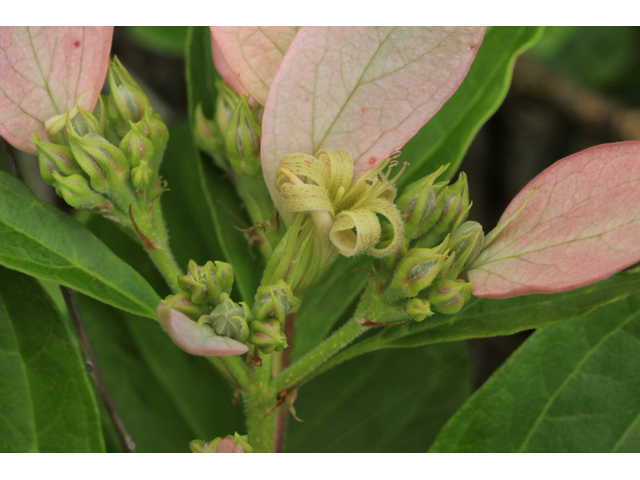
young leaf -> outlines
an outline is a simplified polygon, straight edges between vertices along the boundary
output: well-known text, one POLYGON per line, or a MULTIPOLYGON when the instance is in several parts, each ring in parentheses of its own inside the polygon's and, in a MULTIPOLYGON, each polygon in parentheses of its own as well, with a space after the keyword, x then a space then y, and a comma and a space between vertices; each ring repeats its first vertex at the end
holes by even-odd
POLYGON ((312 154, 322 148, 344 149, 350 152, 354 159, 356 173, 366 170, 406 143, 440 108, 460 85, 476 55, 484 33, 484 27, 463 28, 409 27, 366 27, 346 28, 303 27, 293 40, 272 83, 265 106, 261 152, 264 178, 282 213, 282 206, 273 181, 277 163, 285 154, 297 152, 312 154))
POLYGON ((0 452, 101 452, 105 450, 100 428, 100 419, 95 398, 87 377, 84 364, 72 333, 50 298, 36 280, 20 273, 0 267, 0 363, 2 370, 0 377, 0 452))
POLYGON ((302 424, 291 419, 284 449, 289 452, 424 452, 432 442, 440 428, 470 394, 470 366, 462 343, 449 343, 440 345, 401 351, 389 350, 374 353, 340 366, 318 377, 300 388, 294 406, 302 424))
POLYGON ((640 142, 624 142, 593 147, 558 161, 535 178, 516 196, 503 214, 503 220, 519 208, 532 193, 534 194, 520 213, 477 258, 469 272, 469 281, 474 282, 473 294, 481 297, 504 298, 533 293, 550 293, 574 289, 608 277, 640 260, 640 165, 640 142))
POLYGON ((160 299, 148 283, 134 270, 115 255, 99 240, 78 222, 52 206, 38 199, 30 188, 10 175, 0 172, 0 264, 36 277, 64 285, 124 310, 156 319, 155 311, 160 299))
POLYGON ((206 356, 212 357, 219 356, 241 355, 249 351, 247 346, 233 339, 216 335, 212 328, 205 326, 200 326, 180 312, 161 304, 158 307, 158 315, 161 326, 178 346, 185 351, 193 355, 206 356))
POLYGON ((252 26, 238 27, 214 27, 210 29, 215 40, 213 46, 213 55, 217 70, 220 74, 238 94, 243 94, 246 90, 260 105, 265 105, 269 88, 284 55, 300 27, 256 27, 252 26), (223 54, 221 59, 218 51, 223 54))
POLYGON ((38 154, 31 140, 35 131, 44 142, 49 138, 43 123, 51 117, 66 112, 85 94, 79 106, 89 111, 93 110, 106 75, 113 31, 113 27, 1 27, 0 32, 0 135, 15 147, 31 154, 38 154))
POLYGON ((636 296, 602 307, 571 323, 549 327, 535 333, 487 382, 460 410, 443 429, 432 448, 436 452, 638 452, 640 448, 640 348, 640 296, 636 296))

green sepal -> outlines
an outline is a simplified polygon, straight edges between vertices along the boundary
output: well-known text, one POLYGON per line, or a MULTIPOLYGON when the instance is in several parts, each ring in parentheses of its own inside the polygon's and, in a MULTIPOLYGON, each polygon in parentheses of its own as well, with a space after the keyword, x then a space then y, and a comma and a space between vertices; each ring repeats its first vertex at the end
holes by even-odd
POLYGON ((39 167, 42 178, 50 185, 55 186, 56 182, 53 173, 57 173, 63 176, 67 176, 81 173, 81 169, 74 158, 70 148, 66 146, 49 143, 41 142, 37 134, 38 133, 34 133, 33 143, 35 144, 38 151, 38 155, 39 167))
POLYGON ((221 293, 219 298, 220 302, 210 314, 201 316, 198 322, 201 325, 206 324, 210 325, 217 335, 231 338, 241 343, 245 343, 249 336, 250 332, 248 324, 253 320, 249 307, 244 302, 234 303, 226 293, 221 293))
POLYGON ((97 193, 90 187, 86 178, 79 174, 75 174, 63 176, 53 171, 54 184, 59 195, 63 197, 66 203, 75 208, 83 208, 87 209, 98 208, 102 211, 108 211, 112 209, 112 204, 101 195, 97 193))
POLYGON ((280 351, 288 347, 286 336, 282 331, 281 324, 277 319, 269 319, 264 321, 259 320, 255 320, 250 323, 250 335, 248 341, 251 344, 257 346, 262 353, 267 354, 271 353, 274 351, 280 351))
POLYGON ((410 316, 411 319, 417 322, 421 322, 422 321, 429 316, 434 315, 430 308, 430 302, 427 300, 419 298, 411 298, 407 303, 405 309, 406 313, 410 316))
POLYGON ((426 299, 430 302, 433 309, 441 313, 448 314, 454 314, 459 312, 471 295, 471 284, 463 280, 439 279, 426 291, 426 299))
POLYGON ((284 323, 287 314, 299 304, 299 300, 294 296, 290 285, 281 279, 276 284, 260 286, 257 290, 254 307, 255 317, 259 320, 265 320, 271 318, 277 319, 280 323, 284 323))
POLYGON ((250 175, 254 175, 261 170, 260 155, 260 144, 262 133, 261 127, 256 121, 248 104, 249 95, 247 94, 240 97, 229 123, 225 136, 226 138, 225 142, 227 155, 232 167, 236 172, 250 175))

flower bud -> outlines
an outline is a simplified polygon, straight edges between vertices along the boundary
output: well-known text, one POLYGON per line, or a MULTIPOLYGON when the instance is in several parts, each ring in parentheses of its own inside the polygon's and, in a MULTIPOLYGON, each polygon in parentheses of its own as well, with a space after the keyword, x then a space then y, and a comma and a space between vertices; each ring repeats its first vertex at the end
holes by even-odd
POLYGON ((431 284, 442 267, 447 257, 446 242, 443 242, 439 247, 430 249, 424 248, 412 248, 408 252, 400 261, 395 270, 394 277, 390 285, 391 289, 401 289, 404 296, 409 298, 417 296, 420 291, 426 288, 431 284))
POLYGON ((446 314, 454 314, 459 312, 470 297, 471 293, 471 284, 462 280, 440 279, 431 286, 427 292, 427 298, 434 310, 446 314))
POLYGON ((177 294, 166 297, 161 303, 168 306, 171 309, 177 310, 191 319, 197 319, 206 314, 210 311, 210 308, 206 306, 197 305, 190 301, 189 295, 183 292, 178 292, 177 294))
POLYGON ((445 183, 443 182, 433 185, 436 179, 448 166, 443 166, 435 172, 413 183, 406 187, 403 193, 398 199, 396 203, 402 212, 405 222, 405 235, 411 240, 420 237, 430 230, 436 223, 440 217, 443 207, 444 187, 445 183))
POLYGON ((221 303, 208 315, 202 316, 198 322, 200 325, 208 323, 218 336, 222 336, 229 337, 241 343, 245 343, 250 333, 248 324, 253 318, 247 305, 243 301, 239 304, 232 301, 227 294, 223 293, 219 295, 221 303))
POLYGON ((130 129, 119 144, 119 148, 129 160, 131 167, 134 168, 140 165, 141 160, 146 160, 148 161, 152 159, 155 151, 153 143, 145 134, 139 124, 130 124, 130 129))
POLYGON ((262 353, 268 354, 274 351, 280 351, 288 346, 286 337, 281 330, 281 323, 275 319, 270 319, 265 321, 255 320, 250 323, 250 329, 251 333, 248 340, 249 343, 257 346, 262 353))
POLYGON ((194 440, 190 443, 190 447, 193 453, 253 453, 253 449, 248 442, 248 436, 241 436, 236 432, 233 436, 229 435, 224 438, 219 437, 209 442, 205 442, 201 440, 194 440))
POLYGON ((447 272, 446 277, 452 279, 457 278, 475 259, 479 254, 483 247, 484 241, 484 233, 482 227, 478 222, 472 221, 467 221, 457 228, 451 237, 448 246, 452 251, 452 256, 455 255, 455 260, 447 272))
POLYGON ((163 153, 169 139, 169 132, 160 115, 156 113, 153 113, 149 108, 145 113, 142 119, 138 124, 141 128, 143 133, 150 139, 154 146, 156 157, 158 157, 158 164, 151 167, 157 171, 159 168, 159 162, 162 158, 157 154, 162 151, 163 153))
POLYGON ((468 186, 466 176, 462 171, 457 181, 452 185, 447 186, 444 190, 442 199, 443 205, 442 211, 438 220, 431 229, 418 239, 417 246, 429 248, 440 243, 445 236, 450 233, 463 223, 467 216, 470 208, 468 197, 468 186))
POLYGON ((36 132, 34 134, 33 142, 38 150, 38 158, 41 176, 50 185, 55 186, 55 180, 52 174, 55 172, 62 176, 66 176, 74 174, 79 174, 81 171, 72 154, 71 149, 65 146, 41 142, 36 132))
POLYGON ((225 139, 228 128, 237 105, 240 100, 240 96, 222 79, 218 79, 215 83, 217 91, 215 114, 214 118, 218 129, 225 139))
POLYGON ((90 179, 92 187, 97 191, 102 193, 109 189, 118 189, 129 172, 129 164, 123 153, 99 134, 92 132, 81 135, 77 131, 85 131, 82 122, 74 122, 68 114, 67 119, 67 135, 72 152, 77 162, 90 179))
POLYGON ((124 137, 130 128, 130 123, 135 123, 139 122, 147 111, 151 110, 151 106, 148 98, 140 86, 127 71, 122 65, 118 58, 114 56, 114 60, 110 62, 108 73, 108 79, 110 91, 105 103, 110 122, 113 126, 120 137, 124 137))
POLYGON ((230 264, 223 262, 215 262, 209 261, 203 266, 199 266, 191 259, 188 265, 188 274, 178 277, 178 287, 189 296, 190 300, 195 304, 200 305, 208 304, 217 305, 220 303, 220 298, 221 293, 230 294, 233 283, 233 269, 230 264))
POLYGON ((110 208, 110 203, 101 195, 92 190, 87 181, 81 174, 74 174, 67 176, 63 176, 53 171, 54 185, 59 195, 63 197, 66 203, 75 208, 83 208, 90 209, 95 207, 110 208))
POLYGON ((203 112, 201 104, 197 104, 195 111, 195 122, 193 134, 197 146, 208 154, 213 158, 217 165, 226 170, 230 167, 226 159, 225 146, 226 140, 220 131, 217 124, 214 120, 210 120, 206 118, 203 112))
POLYGON ((254 119, 253 114, 248 104, 249 94, 241 96, 231 117, 226 134, 226 146, 227 156, 232 166, 235 171, 253 175, 260 169, 260 142, 262 133, 261 128, 254 119))
POLYGON ((430 308, 430 303, 426 300, 418 298, 411 298, 407 303, 405 309, 406 313, 410 316, 413 321, 419 322, 423 321, 427 317, 433 315, 433 313, 430 308))
POLYGON ((293 295, 291 288, 285 281, 281 279, 276 284, 259 287, 255 297, 255 315, 258 320, 264 320, 270 318, 276 318, 280 323, 284 323, 286 316, 300 301, 293 295))
POLYGON ((148 164, 149 162, 146 160, 142 160, 140 164, 136 167, 131 170, 131 179, 133 186, 137 189, 142 189, 146 188, 149 184, 153 173, 151 169, 148 164))

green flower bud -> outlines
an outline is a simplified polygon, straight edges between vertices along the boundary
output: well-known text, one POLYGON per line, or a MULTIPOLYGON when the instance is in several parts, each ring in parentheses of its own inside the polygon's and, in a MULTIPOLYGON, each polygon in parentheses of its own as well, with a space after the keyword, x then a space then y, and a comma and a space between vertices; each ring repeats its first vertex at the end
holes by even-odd
POLYGON ((433 281, 445 262, 447 256, 446 245, 444 241, 439 247, 430 249, 424 248, 412 248, 408 252, 400 261, 394 272, 394 277, 390 285, 391 291, 398 289, 402 291, 404 296, 409 298, 417 296, 420 291, 428 287, 433 281))
POLYGON ((225 146, 226 140, 220 131, 218 125, 214 120, 210 120, 206 118, 203 112, 201 104, 197 104, 195 114, 194 138, 197 146, 211 156, 219 167, 226 170, 230 169, 226 158, 226 153, 225 146))
POLYGON ((237 105, 240 100, 240 96, 222 79, 218 79, 215 83, 217 91, 215 114, 214 118, 220 133, 226 138, 228 128, 237 105))
POLYGON ((130 128, 130 123, 136 123, 141 120, 146 112, 151 110, 151 106, 148 98, 140 86, 127 71, 122 65, 118 58, 114 57, 109 66, 108 73, 108 80, 110 88, 109 94, 105 102, 110 122, 113 126, 120 137, 124 137, 130 128))
POLYGON ((436 223, 431 229, 418 239, 416 246, 430 248, 440 243, 447 234, 450 233, 463 223, 467 216, 470 208, 468 197, 468 186, 466 176, 462 171, 457 181, 452 185, 447 186, 441 193, 443 196, 442 200, 443 206, 440 217, 436 223))
POLYGON ((281 279, 276 284, 259 287, 255 297, 255 315, 258 320, 264 320, 270 318, 276 318, 280 323, 284 323, 286 316, 294 307, 298 305, 299 301, 293 294, 291 288, 285 281, 281 279))
POLYGON ((151 165, 152 169, 157 172, 159 169, 162 158, 162 154, 169 140, 169 132, 160 115, 150 110, 146 111, 142 120, 138 124, 144 134, 152 143, 154 147, 155 159, 156 163, 151 165))
POLYGON ((205 442, 201 440, 194 440, 190 443, 190 447, 193 453, 253 453, 253 449, 248 442, 248 436, 241 436, 236 432, 233 436, 229 435, 224 438, 219 437, 209 442, 205 442))
POLYGON ((151 177, 153 173, 151 169, 148 164, 149 162, 146 160, 142 160, 140 164, 136 167, 131 170, 131 179, 133 184, 136 189, 144 189, 149 185, 151 177))
POLYGON ((210 311, 210 307, 206 306, 197 305, 191 302, 188 293, 180 292, 174 295, 170 295, 161 302, 169 307, 179 311, 192 319, 197 319, 206 314, 210 311))
POLYGON ((231 117, 226 134, 226 149, 228 158, 232 166, 235 171, 253 175, 260 170, 260 143, 262 131, 260 125, 258 125, 248 104, 249 94, 241 96, 231 117))
POLYGON ((55 186, 55 180, 53 176, 54 172, 64 176, 75 174, 79 174, 81 171, 72 154, 71 149, 65 146, 41 142, 36 132, 34 134, 33 142, 38 150, 38 158, 40 170, 43 179, 50 185, 55 186))
POLYGON ((102 136, 102 128, 99 121, 94 115, 78 106, 84 95, 82 95, 76 104, 67 112, 50 118, 44 122, 44 124, 53 143, 60 145, 68 145, 67 130, 68 119, 73 127, 77 131, 78 135, 83 136, 89 133, 96 133, 102 136))
POLYGON ((274 351, 280 351, 288 346, 286 337, 281 330, 281 323, 275 319, 270 319, 265 321, 255 320, 250 323, 250 329, 251 333, 248 342, 258 347, 262 353, 268 354, 274 351))
POLYGON ((129 163, 121 151, 97 133, 89 132, 83 136, 79 134, 74 123, 68 114, 67 119, 67 134, 71 150, 77 162, 90 179, 92 187, 97 191, 102 193, 110 189, 114 190, 120 187, 129 172, 129 163))
POLYGON ((423 321, 427 317, 433 315, 433 313, 430 308, 430 303, 426 300, 418 298, 411 298, 407 303, 405 310, 412 320, 419 322, 423 321))
POLYGON ((221 303, 208 315, 202 316, 197 323, 202 324, 209 324, 218 336, 222 336, 229 337, 242 343, 245 343, 249 336, 250 331, 247 323, 253 320, 248 306, 243 301, 239 304, 232 301, 227 294, 223 293, 219 295, 221 303))
POLYGON ((101 195, 92 190, 87 181, 81 174, 74 174, 67 176, 63 176, 53 171, 54 184, 59 195, 63 197, 66 203, 75 208, 82 208, 89 209, 99 207, 104 210, 110 210, 111 204, 101 195))
POLYGON ((413 183, 406 187, 403 193, 396 202, 397 206, 402 211, 405 222, 405 234, 410 240, 420 237, 430 230, 436 223, 440 217, 444 206, 444 190, 445 182, 434 184, 437 178, 448 166, 443 166, 435 172, 413 183))
POLYGON ((191 259, 188 265, 188 274, 178 277, 178 287, 184 292, 189 295, 190 300, 195 304, 200 305, 208 304, 219 305, 221 293, 230 294, 233 283, 233 269, 230 264, 223 262, 215 262, 209 261, 203 266, 199 266, 191 259))
POLYGON ((119 144, 119 148, 129 160, 131 167, 134 168, 140 165, 141 160, 146 160, 148 161, 152 159, 155 151, 153 143, 145 134, 139 124, 130 124, 130 129, 119 144))
POLYGON ((460 311, 471 295, 471 284, 462 280, 440 279, 431 286, 427 292, 427 298, 433 308, 440 313, 449 314, 454 314, 460 311))
POLYGON ((455 259, 446 274, 446 278, 454 279, 458 277, 473 261, 478 256, 484 245, 484 233, 482 227, 478 222, 472 221, 467 221, 457 228, 451 237, 448 246, 452 251, 452 256, 455 255, 455 259))

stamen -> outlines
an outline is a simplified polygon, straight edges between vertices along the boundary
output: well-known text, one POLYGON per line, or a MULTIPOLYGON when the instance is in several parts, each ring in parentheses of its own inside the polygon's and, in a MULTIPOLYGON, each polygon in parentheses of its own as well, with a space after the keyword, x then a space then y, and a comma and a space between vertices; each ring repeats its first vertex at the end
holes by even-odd
POLYGON ((288 170, 286 169, 281 167, 277 167, 279 171, 287 177, 291 182, 292 183, 296 185, 305 185, 297 176, 288 170))

